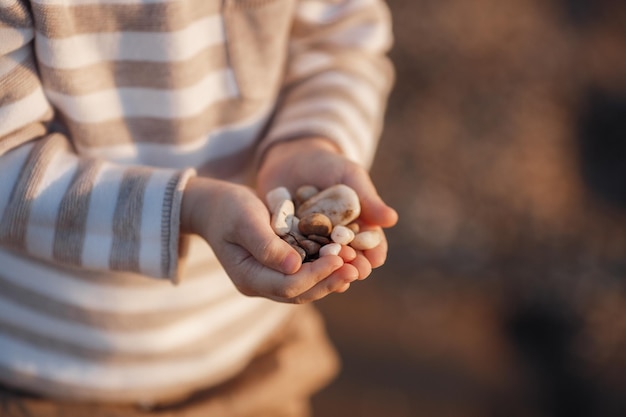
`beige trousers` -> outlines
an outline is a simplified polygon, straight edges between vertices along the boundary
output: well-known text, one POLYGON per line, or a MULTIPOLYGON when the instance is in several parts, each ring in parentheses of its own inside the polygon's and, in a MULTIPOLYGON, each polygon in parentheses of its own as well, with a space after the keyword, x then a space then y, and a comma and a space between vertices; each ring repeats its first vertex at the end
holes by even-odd
POLYGON ((321 316, 313 307, 308 306, 300 309, 283 329, 242 373, 233 379, 219 386, 197 392, 183 401, 147 409, 134 405, 60 402, 0 386, 0 417, 147 417, 151 416, 166 417, 302 417, 311 416, 309 397, 335 377, 339 368, 337 355, 326 334, 321 316))

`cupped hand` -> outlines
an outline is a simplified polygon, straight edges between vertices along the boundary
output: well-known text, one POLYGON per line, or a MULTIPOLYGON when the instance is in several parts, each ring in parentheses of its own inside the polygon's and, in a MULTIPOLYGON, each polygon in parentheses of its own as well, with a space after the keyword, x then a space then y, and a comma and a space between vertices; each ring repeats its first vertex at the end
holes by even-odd
POLYGON ((356 267, 349 264, 359 256, 352 248, 344 248, 338 256, 326 256, 314 262, 302 265, 300 255, 287 243, 275 234, 271 228, 268 210, 263 203, 251 189, 243 186, 211 179, 198 177, 190 179, 184 191, 181 212, 181 231, 200 235, 208 242, 230 278, 239 291, 248 296, 260 296, 286 303, 305 303, 320 299, 331 293, 346 291, 351 282, 359 278, 360 272, 356 267))
POLYGON ((373 249, 362 251, 356 251, 356 257, 350 262, 359 272, 359 279, 363 279, 370 275, 372 269, 383 265, 387 256, 388 245, 382 229, 396 225, 398 218, 396 211, 385 203, 379 195, 366 169, 343 156, 332 142, 323 138, 305 138, 276 144, 269 149, 264 158, 259 170, 257 182, 257 192, 261 198, 270 190, 279 186, 286 186, 293 194, 300 185, 314 185, 320 189, 324 189, 336 184, 345 184, 354 189, 359 197, 362 211, 358 220, 363 230, 378 230, 383 237, 381 243, 373 249))

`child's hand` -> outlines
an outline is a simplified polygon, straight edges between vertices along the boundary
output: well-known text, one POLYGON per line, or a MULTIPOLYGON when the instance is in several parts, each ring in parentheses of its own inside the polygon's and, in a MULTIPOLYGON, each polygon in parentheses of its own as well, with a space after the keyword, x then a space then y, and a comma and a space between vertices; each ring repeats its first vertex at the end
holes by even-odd
MULTIPOLYGON (((359 222, 362 230, 378 229, 382 235, 381 229, 391 227, 396 224, 398 217, 396 212, 382 201, 366 170, 342 156, 331 141, 321 138, 307 138, 277 144, 270 148, 265 157, 259 172, 257 188, 260 196, 264 196, 270 190, 279 186, 285 186, 293 193, 299 186, 307 184, 314 185, 320 189, 324 189, 336 184, 343 183, 354 189, 359 196, 361 207, 359 222)), ((357 257, 348 262, 359 270, 359 279, 363 279, 370 275, 372 269, 380 266, 385 262, 387 254, 387 242, 384 238, 380 245, 370 250, 357 251, 357 257)))
POLYGON ((185 189, 181 215, 181 231, 198 234, 209 243, 223 267, 239 291, 248 296, 261 296, 282 302, 299 303, 314 301, 334 292, 342 292, 348 289, 350 283, 359 277, 359 269, 344 262, 355 262, 358 254, 351 248, 344 248, 339 256, 327 256, 315 262, 302 265, 300 255, 287 243, 277 236, 271 228, 268 210, 260 199, 248 188, 226 182, 204 178, 192 178, 185 189))

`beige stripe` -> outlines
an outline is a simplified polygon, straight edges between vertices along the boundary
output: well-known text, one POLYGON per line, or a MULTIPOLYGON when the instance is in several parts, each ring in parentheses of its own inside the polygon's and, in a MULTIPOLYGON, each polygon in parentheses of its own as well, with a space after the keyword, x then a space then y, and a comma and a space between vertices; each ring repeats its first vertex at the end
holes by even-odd
POLYGON ((199 19, 218 13, 220 9, 220 2, 212 0, 190 0, 186 1, 174 1, 159 3, 127 4, 84 4, 71 7, 64 5, 45 5, 36 3, 32 4, 34 15, 40 17, 41 24, 37 29, 45 36, 51 38, 62 38, 80 34, 103 32, 162 32, 179 30, 199 19))
POLYGON ((180 207, 177 203, 180 196, 176 194, 183 191, 178 189, 179 184, 183 177, 183 174, 179 174, 172 177, 166 186, 161 211, 162 215, 161 224, 161 273, 163 277, 168 277, 179 278, 174 276, 175 272, 172 267, 177 263, 178 252, 177 250, 177 239, 179 232, 180 207))
POLYGON ((225 52, 222 45, 208 47, 189 60, 164 63, 159 62, 126 61, 104 62, 77 69, 57 69, 40 64, 44 87, 50 90, 71 95, 87 94, 101 90, 123 87, 139 87, 161 89, 178 89, 191 86, 199 82, 209 73, 227 67, 225 52))
MULTIPOLYGON (((197 378, 192 381, 172 381, 169 385, 144 389, 139 388, 111 389, 90 387, 82 385, 70 384, 23 372, 0 365, 0 380, 10 386, 21 388, 57 398, 75 399, 94 401, 135 402, 141 398, 155 398, 161 401, 171 401, 180 400, 199 388, 206 388, 222 382, 244 368, 246 363, 237 363, 220 369, 197 374, 197 378)), ((52 353, 58 349, 61 353, 77 353, 88 360, 94 360, 96 365, 134 365, 139 361, 148 365, 161 363, 165 357, 160 355, 155 358, 121 358, 87 352, 76 351, 62 342, 55 342, 50 345, 52 353)), ((303 323, 311 320, 302 320, 304 313, 297 312, 294 317, 277 324, 274 331, 262 338, 257 349, 251 352, 244 360, 250 361, 258 354, 260 349, 270 350, 284 340, 290 324, 297 320, 303 323)), ((233 326, 220 335, 218 346, 236 343, 249 327, 247 319, 233 326)), ((16 328, 16 334, 8 334, 44 353, 43 345, 47 348, 49 340, 25 333, 16 328)), ((200 341, 197 345, 198 361, 204 356, 211 354, 211 347, 216 345, 214 336, 209 340, 200 341)), ((195 352, 179 352, 181 359, 195 352)), ((248 319, 255 320, 259 312, 254 312, 248 319)), ((306 328, 310 331, 310 325, 305 324, 306 328)))
POLYGON ((63 263, 75 265, 80 265, 83 244, 84 240, 87 215, 91 191, 101 163, 88 159, 80 159, 78 165, 77 171, 61 202, 55 228, 55 234, 53 248, 53 258, 63 263))
MULTIPOLYGON (((0 141, 0 155, 1 155, 18 146, 36 138, 43 136, 47 130, 46 126, 42 123, 31 123, 20 129, 2 137, 0 141)), ((52 119, 52 109, 46 113, 42 119, 47 120, 52 119)))
POLYGON ((285 85, 293 85, 307 80, 327 71, 335 71, 351 75, 368 84, 375 90, 387 93, 390 89, 391 85, 394 80, 394 69, 390 60, 384 56, 375 56, 362 53, 358 51, 342 49, 335 46, 327 45, 320 45, 315 48, 327 54, 332 57, 329 65, 319 68, 303 77, 297 74, 295 76, 287 74, 285 78, 285 85))
MULTIPOLYGON (((71 323, 81 324, 106 331, 128 332, 141 331, 148 331, 169 326, 179 321, 210 308, 214 308, 214 304, 221 300, 216 300, 179 310, 170 310, 165 314, 160 311, 156 313, 115 313, 79 307, 47 297, 39 293, 17 285, 5 279, 0 274, 0 293, 8 299, 28 309, 41 314, 71 323)), ((124 283, 119 282, 119 286, 123 287, 124 283)), ((84 273, 85 280, 90 279, 84 273)), ((151 291, 148 287, 145 291, 151 291)))
POLYGON ((59 151, 67 149, 68 145, 61 135, 53 135, 47 139, 42 139, 31 151, 18 180, 11 194, 9 203, 0 222, 0 241, 12 247, 21 249, 25 248, 26 229, 29 221, 31 205, 36 196, 38 188, 44 178, 44 173, 54 154, 59 151))
POLYGON ((251 103, 234 99, 209 106, 202 112, 192 117, 175 119, 168 119, 141 117, 114 120, 98 123, 78 123, 66 117, 66 124, 73 138, 80 142, 80 146, 87 147, 105 147, 133 143, 172 144, 183 144, 196 141, 217 129, 245 121, 261 111, 263 104, 259 102, 251 103))
POLYGON ((3 5, 0 14, 0 27, 28 28, 32 26, 32 21, 30 13, 27 6, 28 2, 23 1, 16 1, 9 5, 3 5))
POLYGON ((250 322, 255 322, 260 314, 268 310, 266 304, 261 304, 225 327, 220 329, 218 333, 202 334, 200 329, 198 333, 198 337, 188 344, 163 352, 125 352, 113 351, 105 344, 98 350, 78 345, 59 338, 43 335, 0 319, 0 332, 11 337, 33 345, 37 347, 44 347, 45 351, 56 352, 91 361, 100 365, 141 364, 159 363, 165 360, 173 360, 191 358, 206 355, 211 348, 224 343, 231 339, 236 338, 244 333, 250 322), (220 343, 214 343, 217 337, 220 343))
POLYGON ((223 179, 229 179, 241 174, 248 168, 253 161, 256 150, 256 146, 251 146, 228 156, 215 159, 213 159, 204 165, 200 166, 197 170, 200 175, 205 176, 223 179))
POLYGON ((141 243, 140 227, 143 210, 155 208, 144 207, 143 195, 151 173, 150 169, 136 168, 129 168, 124 174, 117 199, 112 228, 113 238, 109 263, 111 269, 118 270, 139 272, 139 247, 141 243))
POLYGON ((11 104, 32 94, 40 85, 40 83, 35 66, 31 58, 18 65, 12 70, 0 77, 0 85, 2 94, 0 94, 0 107, 11 104))
MULTIPOLYGON (((366 109, 366 104, 359 101, 355 95, 344 89, 339 89, 334 86, 317 86, 313 83, 305 88, 297 88, 291 91, 287 96, 281 107, 287 108, 291 105, 298 103, 307 102, 322 97, 326 99, 332 100, 336 99, 352 107, 357 111, 364 121, 376 122, 372 118, 377 118, 381 115, 379 113, 373 114, 366 109)), ((382 97, 379 99, 382 101, 382 97)))

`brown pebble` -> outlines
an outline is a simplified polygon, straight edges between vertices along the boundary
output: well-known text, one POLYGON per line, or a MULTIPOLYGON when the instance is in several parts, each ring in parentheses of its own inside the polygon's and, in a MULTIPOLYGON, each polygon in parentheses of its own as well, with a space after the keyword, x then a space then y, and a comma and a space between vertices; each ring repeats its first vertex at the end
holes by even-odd
POLYGON ((316 235, 314 234, 310 234, 312 235, 307 235, 307 238, 322 245, 325 245, 331 243, 331 242, 330 238, 323 236, 316 235))
POLYGON ((320 213, 311 213, 301 218, 298 225, 298 228, 301 233, 306 236, 310 235, 329 236, 332 230, 332 223, 330 219, 325 215, 320 213))
POLYGON ((308 256, 313 256, 318 254, 321 246, 319 243, 313 241, 308 239, 305 239, 298 242, 300 247, 304 249, 308 256))
POLYGON ((282 239, 286 241, 288 243, 293 246, 298 244, 296 239, 290 234, 288 234, 282 237, 282 239))

